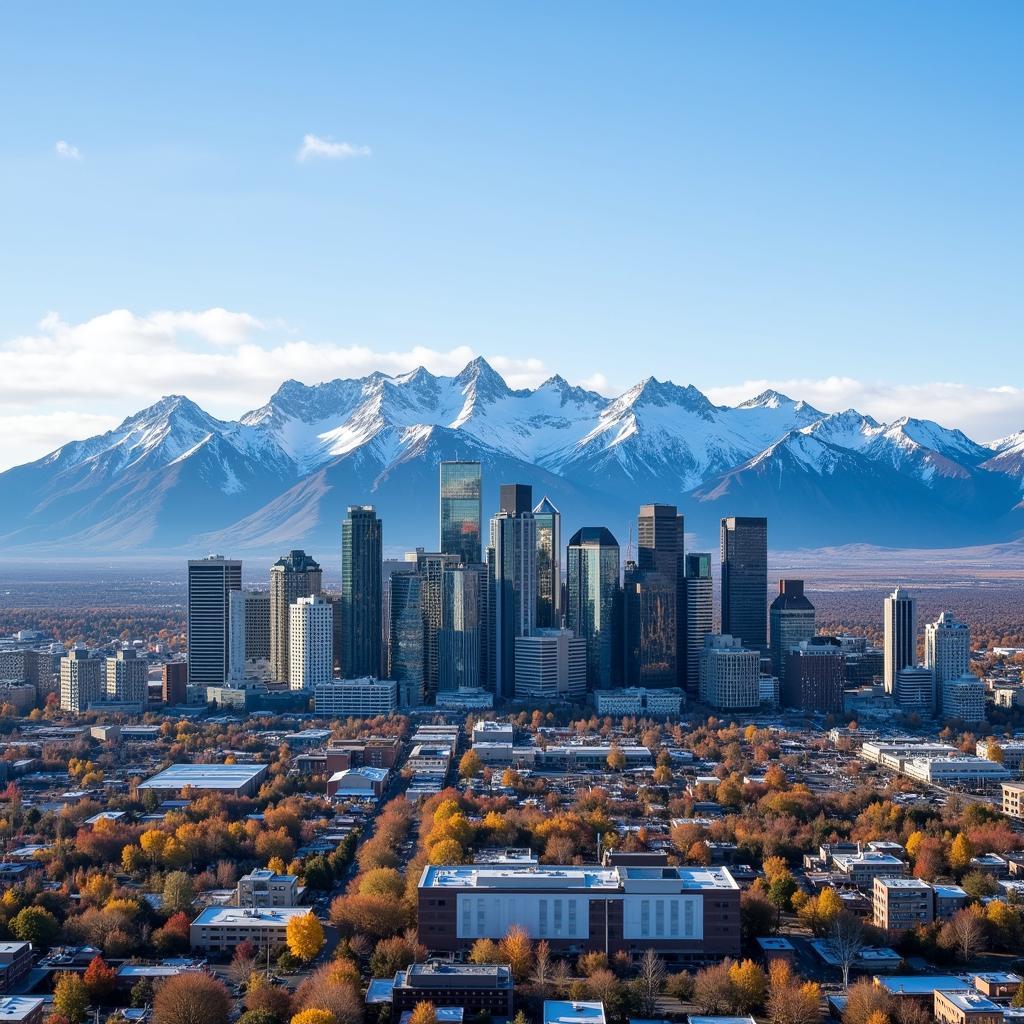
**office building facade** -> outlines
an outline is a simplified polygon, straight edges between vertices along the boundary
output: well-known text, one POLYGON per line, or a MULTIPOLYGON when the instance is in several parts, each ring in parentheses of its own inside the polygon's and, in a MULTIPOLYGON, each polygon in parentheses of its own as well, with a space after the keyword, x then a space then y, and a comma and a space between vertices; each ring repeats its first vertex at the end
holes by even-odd
POLYGON ((454 556, 458 563, 467 564, 474 563, 479 564, 482 560, 481 539, 482 517, 482 471, 480 462, 447 461, 441 463, 439 468, 440 484, 440 539, 439 548, 442 553, 454 556))
POLYGON ((509 697, 514 693, 515 675, 515 642, 517 637, 528 636, 536 626, 537 577, 537 552, 536 525, 532 509, 532 489, 529 485, 509 484, 500 487, 500 510, 490 521, 490 543, 488 554, 491 582, 493 627, 489 633, 493 638, 493 682, 496 696, 509 697))
POLYGON ((585 696, 587 684, 587 645, 585 639, 576 637, 570 629, 536 629, 530 635, 517 637, 515 641, 515 679, 514 692, 516 700, 557 701, 569 700, 579 701, 585 696))
POLYGON ((744 646, 739 638, 724 634, 706 636, 700 664, 700 695, 702 700, 714 708, 724 710, 754 709, 760 705, 760 652, 744 646))
POLYGON ((846 674, 845 657, 838 643, 827 637, 813 637, 801 641, 790 648, 784 663, 780 691, 783 705, 809 713, 842 714, 846 674))
POLYGON ((292 550, 272 565, 270 572, 269 622, 270 640, 270 664, 271 680, 278 682, 290 681, 288 662, 290 650, 289 639, 290 607, 297 599, 319 594, 322 588, 322 571, 320 565, 302 550, 292 550))
POLYGON ((536 526, 537 550, 537 585, 536 624, 538 628, 560 628, 562 624, 561 549, 561 514, 547 496, 532 510, 536 526))
POLYGON ((779 592, 769 608, 770 648, 773 673, 781 679, 786 669, 788 655, 792 647, 815 636, 815 608, 805 595, 803 580, 783 579, 779 581, 779 592))
POLYGON ((84 648, 73 648, 61 659, 60 678, 60 706, 62 710, 78 713, 86 711, 89 705, 101 701, 103 694, 103 678, 104 662, 99 658, 91 657, 89 651, 84 648))
POLYGON ((317 593, 311 596, 299 598, 289 606, 289 688, 293 690, 312 689, 319 685, 330 683, 333 677, 333 605, 317 593))
POLYGON ((144 709, 148 702, 148 664, 145 659, 139 659, 134 648, 123 648, 115 652, 114 658, 107 658, 105 664, 105 692, 107 700, 130 704, 138 704, 144 709))
POLYGON ((760 517, 728 517, 721 520, 720 533, 721 577, 721 632, 739 638, 746 647, 765 651, 767 644, 767 519, 760 517))
POLYGON ((969 625, 958 620, 951 611, 943 611, 935 622, 925 624, 924 640, 925 666, 933 670, 938 694, 941 700, 943 684, 948 681, 957 680, 969 672, 971 640, 969 625))
POLYGON ((229 676, 230 668, 229 605, 231 592, 241 590, 242 561, 226 559, 216 554, 188 562, 188 682, 194 685, 222 685, 229 676))
POLYGON ((587 685, 590 690, 607 689, 621 680, 621 664, 616 664, 619 598, 619 546, 611 532, 603 527, 588 527, 578 530, 570 539, 567 550, 566 606, 565 613, 566 627, 585 642, 587 654, 587 685))
POLYGON ((379 676, 382 669, 382 525, 373 506, 350 506, 342 527, 342 583, 341 606, 342 623, 341 672, 346 677, 379 676))
POLYGON ((700 660, 705 638, 713 633, 713 584, 710 553, 692 552, 685 555, 684 562, 685 630, 683 641, 684 661, 684 682, 687 693, 694 697, 699 691, 699 676, 700 660))
POLYGON ((403 694, 402 703, 408 706, 418 706, 424 699, 425 654, 424 619, 422 601, 422 576, 411 566, 404 571, 392 572, 390 577, 389 624, 389 677, 395 680, 403 694))
POLYGON ((903 669, 917 667, 917 634, 916 599, 905 589, 898 587, 884 601, 884 654, 883 679, 885 692, 895 694, 897 673, 903 669))
POLYGON ((438 692, 452 692, 460 689, 481 687, 485 684, 488 646, 488 613, 490 589, 488 567, 483 564, 462 564, 445 568, 442 578, 442 626, 438 633, 438 692))

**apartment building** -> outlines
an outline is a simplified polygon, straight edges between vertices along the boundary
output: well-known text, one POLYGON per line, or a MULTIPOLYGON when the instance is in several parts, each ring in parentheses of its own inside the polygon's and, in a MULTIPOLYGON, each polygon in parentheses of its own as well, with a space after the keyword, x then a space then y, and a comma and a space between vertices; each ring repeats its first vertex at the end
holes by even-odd
POLYGON ((279 874, 267 868, 258 868, 237 880, 236 901, 239 907, 261 909, 265 908, 294 907, 299 904, 301 894, 297 876, 288 874, 279 874))
POLYGON ((932 887, 926 882, 919 879, 898 877, 877 877, 873 879, 872 900, 874 925, 892 935, 913 929, 920 925, 930 924, 934 918, 934 895, 932 887))

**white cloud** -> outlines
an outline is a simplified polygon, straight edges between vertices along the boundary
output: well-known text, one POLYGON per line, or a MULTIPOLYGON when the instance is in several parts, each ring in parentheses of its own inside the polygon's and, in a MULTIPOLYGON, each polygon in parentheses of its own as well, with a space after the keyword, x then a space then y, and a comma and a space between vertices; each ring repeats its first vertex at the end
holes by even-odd
POLYGON ((64 140, 59 140, 55 145, 55 151, 57 156, 62 159, 79 161, 83 158, 80 149, 76 146, 64 140))
POLYGON ((103 414, 62 410, 42 414, 0 415, 0 470, 41 457, 71 440, 82 439, 100 434, 115 427, 123 417, 103 414))
POLYGON ((308 133, 303 136, 303 142, 297 154, 297 161, 302 162, 316 158, 340 160, 371 156, 371 150, 369 146, 352 144, 347 142, 334 142, 327 138, 308 133))

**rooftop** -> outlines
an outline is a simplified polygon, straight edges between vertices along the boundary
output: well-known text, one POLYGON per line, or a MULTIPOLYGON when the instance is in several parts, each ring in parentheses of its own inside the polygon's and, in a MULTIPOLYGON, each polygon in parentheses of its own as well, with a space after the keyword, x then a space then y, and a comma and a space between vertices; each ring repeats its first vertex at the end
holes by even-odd
POLYGON ((921 890, 928 890, 932 888, 929 883, 923 880, 915 878, 883 877, 875 877, 875 884, 888 889, 921 890))
POLYGON ((603 1003, 599 1002, 565 1001, 545 1000, 543 1010, 543 1018, 544 1024, 605 1024, 605 1015, 603 1003))
POLYGON ((899 975, 886 978, 878 978, 876 982, 893 995, 926 996, 940 990, 945 992, 973 990, 971 984, 958 975, 899 975))
POLYGON ((0 1019, 19 1020, 23 1019, 43 1004, 43 999, 23 996, 3 996, 0 1000, 0 1019))
POLYGON ((616 869, 597 866, 502 865, 477 865, 439 866, 427 865, 421 877, 420 888, 427 887, 537 889, 595 889, 618 890, 619 879, 616 869))
POLYGON ((175 764, 157 774, 139 785, 137 789, 178 790, 188 787, 212 790, 232 790, 241 788, 257 780, 267 769, 266 764, 175 764))
POLYGON ((192 923, 193 925, 214 926, 268 927, 273 926, 285 926, 292 918, 310 913, 309 907, 291 907, 254 909, 235 907, 210 906, 202 910, 192 923))
POLYGON ((972 991, 942 991, 942 996, 959 1009, 965 1011, 1002 1013, 1001 1007, 980 993, 972 991))

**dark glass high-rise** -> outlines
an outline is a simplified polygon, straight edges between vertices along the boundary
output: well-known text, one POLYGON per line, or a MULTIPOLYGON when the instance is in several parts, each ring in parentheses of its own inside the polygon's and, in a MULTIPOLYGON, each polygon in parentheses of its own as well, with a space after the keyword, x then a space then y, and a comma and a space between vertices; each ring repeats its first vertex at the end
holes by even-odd
POLYGON ((721 520, 720 542, 721 562, 721 632, 739 638, 746 647, 763 651, 767 650, 767 519, 762 517, 728 517, 721 520))
POLYGON ((481 563, 482 481, 482 471, 480 462, 448 461, 440 463, 440 538, 439 549, 441 553, 457 556, 460 564, 481 563))

